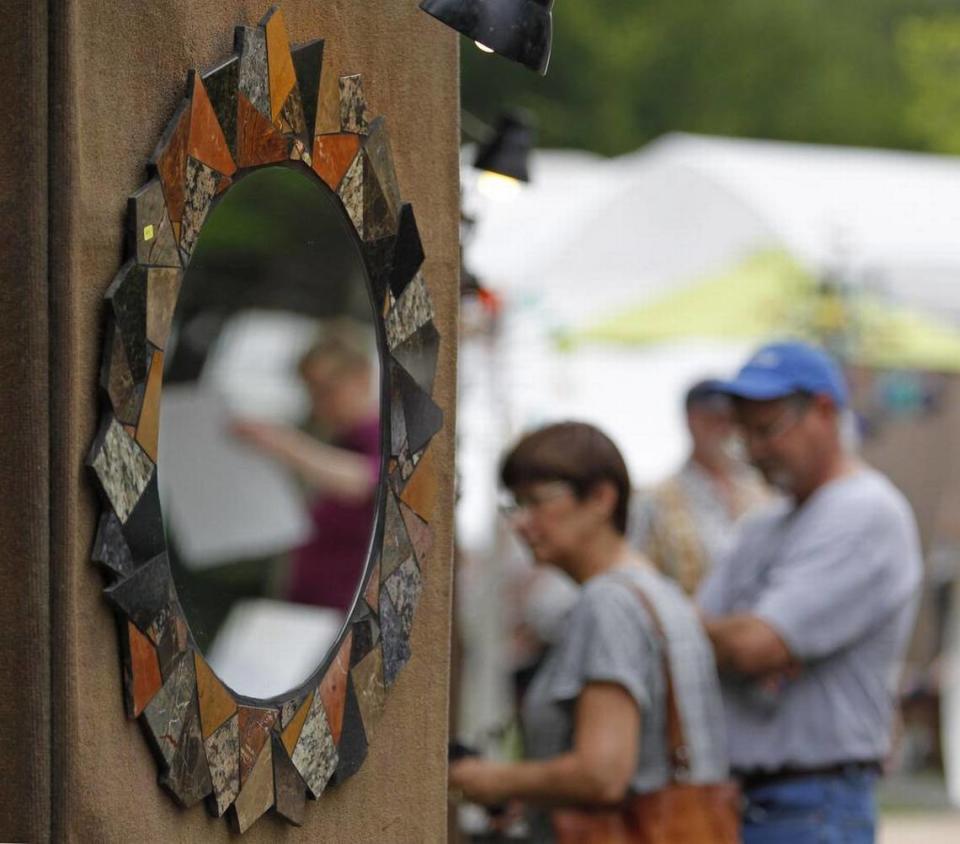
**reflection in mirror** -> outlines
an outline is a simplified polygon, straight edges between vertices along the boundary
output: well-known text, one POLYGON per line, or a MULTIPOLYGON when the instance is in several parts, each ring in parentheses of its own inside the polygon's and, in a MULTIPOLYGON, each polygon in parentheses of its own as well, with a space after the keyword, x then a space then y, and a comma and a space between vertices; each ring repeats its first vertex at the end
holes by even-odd
POLYGON ((226 191, 205 222, 184 279, 165 359, 158 466, 164 522, 177 592, 197 644, 221 679, 239 694, 265 699, 286 693, 307 679, 319 666, 341 630, 359 586, 372 537, 376 492, 380 474, 380 367, 370 292, 358 240, 337 198, 319 179, 291 167, 271 166, 246 174, 226 191))

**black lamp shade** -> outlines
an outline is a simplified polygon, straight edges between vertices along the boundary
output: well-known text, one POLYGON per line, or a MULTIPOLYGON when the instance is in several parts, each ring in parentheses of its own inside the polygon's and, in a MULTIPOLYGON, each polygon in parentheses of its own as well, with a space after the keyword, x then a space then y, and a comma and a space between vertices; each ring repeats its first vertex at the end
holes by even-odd
POLYGON ((546 73, 551 51, 553 0, 421 0, 421 9, 460 33, 501 55, 542 74, 546 73))
POLYGON ((534 141, 534 130, 532 120, 528 113, 520 109, 515 109, 502 115, 493 136, 479 148, 473 165, 477 169, 501 174, 523 182, 529 182, 528 160, 534 141))

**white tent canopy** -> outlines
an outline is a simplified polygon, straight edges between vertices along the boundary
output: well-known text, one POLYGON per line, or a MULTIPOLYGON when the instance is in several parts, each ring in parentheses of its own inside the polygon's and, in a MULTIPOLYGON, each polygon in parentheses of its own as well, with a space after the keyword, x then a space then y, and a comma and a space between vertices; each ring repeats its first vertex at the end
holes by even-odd
POLYGON ((940 156, 674 134, 630 155, 611 160, 575 151, 537 151, 531 157, 531 184, 510 198, 484 198, 476 189, 476 173, 464 164, 465 206, 477 222, 464 250, 467 267, 506 299, 506 315, 496 363, 496 406, 507 435, 559 417, 576 417, 598 422, 619 440, 637 483, 654 481, 677 463, 687 447, 679 401, 683 390, 696 376, 728 372, 747 348, 697 342, 651 349, 583 348, 561 356, 549 339, 552 331, 591 323, 625 305, 635 305, 722 270, 763 248, 782 248, 815 273, 839 269, 850 284, 867 284, 897 300, 928 307, 960 321, 960 162, 940 156))
POLYGON ((532 156, 532 184, 513 199, 484 201, 475 195, 469 168, 464 175, 466 198, 479 220, 466 249, 467 265, 481 280, 510 297, 544 296, 562 321, 576 320, 657 293, 767 247, 781 247, 814 272, 840 268, 851 283, 867 283, 899 300, 927 306, 960 318, 960 236, 960 161, 934 155, 672 134, 630 155, 611 160, 568 151, 538 151, 532 156))

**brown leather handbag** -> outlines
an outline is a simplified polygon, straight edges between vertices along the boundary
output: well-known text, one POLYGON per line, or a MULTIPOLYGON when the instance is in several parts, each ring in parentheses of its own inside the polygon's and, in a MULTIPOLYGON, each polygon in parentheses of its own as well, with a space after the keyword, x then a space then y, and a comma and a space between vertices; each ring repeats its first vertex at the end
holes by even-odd
POLYGON ((657 792, 631 796, 619 808, 568 808, 553 810, 551 818, 556 844, 737 844, 740 840, 740 795, 738 786, 732 781, 714 784, 695 784, 688 782, 688 757, 663 628, 652 602, 637 586, 630 582, 631 588, 649 613, 662 646, 666 687, 668 750, 671 773, 669 782, 657 792))

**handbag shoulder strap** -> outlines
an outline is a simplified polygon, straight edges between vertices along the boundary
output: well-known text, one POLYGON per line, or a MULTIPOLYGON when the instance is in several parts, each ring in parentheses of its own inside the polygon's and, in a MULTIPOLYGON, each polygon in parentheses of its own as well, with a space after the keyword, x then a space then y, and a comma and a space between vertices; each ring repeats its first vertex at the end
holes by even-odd
POLYGON ((670 768, 670 778, 672 782, 683 782, 689 779, 689 755, 678 705, 666 634, 659 615, 652 601, 642 588, 625 575, 621 580, 640 601, 650 618, 661 647, 665 681, 666 721, 668 761, 670 768))

